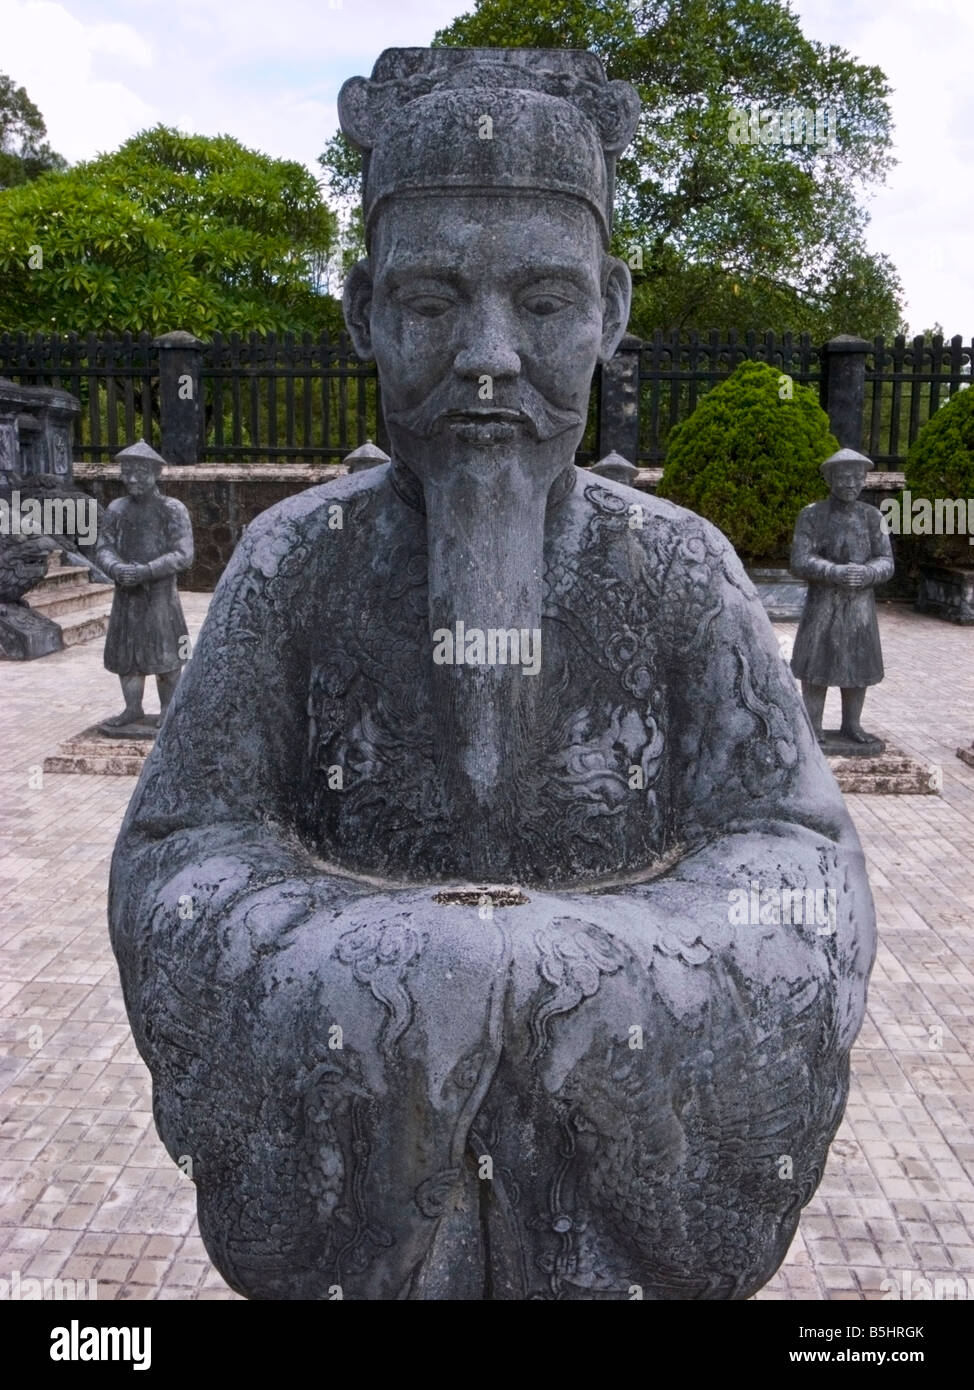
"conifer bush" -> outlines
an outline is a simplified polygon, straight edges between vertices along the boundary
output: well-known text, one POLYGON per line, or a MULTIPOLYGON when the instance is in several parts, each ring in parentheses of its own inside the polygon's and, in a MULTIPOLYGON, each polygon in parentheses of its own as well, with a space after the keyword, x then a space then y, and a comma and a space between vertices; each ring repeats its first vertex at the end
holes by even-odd
POLYGON ((659 494, 702 515, 724 531, 746 564, 786 565, 795 521, 802 507, 827 495, 828 488, 819 470, 823 461, 840 448, 815 392, 761 361, 745 361, 725 380, 707 393, 687 420, 670 433, 659 494))
MULTIPOLYGON (((904 468, 906 488, 910 493, 914 518, 913 531, 918 534, 915 504, 924 500, 930 503, 930 513, 935 516, 937 498, 963 502, 965 517, 971 513, 966 500, 974 497, 974 389, 968 388, 959 391, 933 414, 919 432, 908 453, 904 468)), ((963 567, 974 567, 974 546, 970 546, 968 531, 957 531, 957 516, 951 517, 955 535, 934 535, 922 545, 927 557, 963 567)), ((943 504, 939 510, 942 516, 951 514, 952 509, 944 509, 943 504)))

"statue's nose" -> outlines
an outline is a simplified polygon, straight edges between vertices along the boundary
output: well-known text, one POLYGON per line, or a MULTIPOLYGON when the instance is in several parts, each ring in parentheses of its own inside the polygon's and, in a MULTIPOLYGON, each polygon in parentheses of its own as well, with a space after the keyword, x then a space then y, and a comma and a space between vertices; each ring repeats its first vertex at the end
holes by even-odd
POLYGON ((496 302, 489 300, 478 306, 479 311, 472 316, 465 338, 465 345, 458 351, 454 360, 454 368, 460 376, 471 378, 486 376, 493 378, 516 377, 521 372, 521 360, 513 345, 514 339, 513 327, 508 316, 496 302))

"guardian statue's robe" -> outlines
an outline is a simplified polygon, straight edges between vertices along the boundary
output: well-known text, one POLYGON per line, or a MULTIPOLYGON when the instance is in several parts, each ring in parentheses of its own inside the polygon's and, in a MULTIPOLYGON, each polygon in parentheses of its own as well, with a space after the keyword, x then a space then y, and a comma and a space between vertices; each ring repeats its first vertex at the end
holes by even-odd
POLYGON ((509 895, 481 893, 469 882, 477 848, 438 773, 438 724, 431 711, 425 520, 420 494, 403 471, 386 465, 299 494, 251 524, 216 592, 203 631, 127 813, 112 866, 110 924, 136 1041, 154 1076, 156 1121, 167 1148, 197 1182, 200 1226, 213 1260, 236 1290, 266 1298, 581 1298, 745 1298, 774 1273, 818 1180, 846 1097, 849 1050, 862 1018, 875 929, 860 845, 763 610, 731 547, 714 527, 671 503, 571 469, 547 510, 539 727, 491 834, 506 855, 509 895))

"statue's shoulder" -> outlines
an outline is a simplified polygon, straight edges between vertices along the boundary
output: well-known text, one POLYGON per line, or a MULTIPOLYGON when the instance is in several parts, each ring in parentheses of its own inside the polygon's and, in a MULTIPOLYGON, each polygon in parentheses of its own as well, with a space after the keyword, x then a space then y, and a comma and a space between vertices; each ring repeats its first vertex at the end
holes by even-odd
POLYGON ((248 525, 225 572, 226 588, 241 582, 256 586, 270 598, 273 594, 288 602, 290 592, 306 588, 312 569, 317 577, 326 577, 330 567, 346 557, 350 546, 360 555, 369 551, 361 544, 383 488, 388 492, 385 465, 354 475, 344 475, 288 497, 259 514, 248 525))
POLYGON ((184 503, 176 498, 163 494, 161 500, 164 508, 171 518, 183 524, 191 522, 190 514, 184 503))
POLYGON ((588 517, 587 526, 589 537, 624 540, 637 549, 654 570, 693 567, 697 569, 722 570, 728 563, 741 569, 736 552, 720 530, 703 517, 667 499, 579 470, 579 491, 588 517))
POLYGON ((804 525, 814 523, 826 515, 828 509, 829 499, 825 498, 809 503, 801 509, 796 520, 796 525, 800 523, 804 525))
POLYGON ((348 519, 361 520, 374 508, 378 495, 387 489, 386 478, 388 466, 383 465, 357 474, 343 475, 290 496, 260 513, 247 527, 247 537, 266 538, 275 536, 313 538, 327 532, 346 533, 348 519))
POLYGON ((727 623, 733 611, 735 631, 753 624, 761 602, 732 545, 717 527, 697 514, 670 501, 579 470, 576 498, 584 587, 607 581, 613 594, 620 595, 629 584, 636 609, 644 606, 655 640, 691 647, 716 625, 727 623))

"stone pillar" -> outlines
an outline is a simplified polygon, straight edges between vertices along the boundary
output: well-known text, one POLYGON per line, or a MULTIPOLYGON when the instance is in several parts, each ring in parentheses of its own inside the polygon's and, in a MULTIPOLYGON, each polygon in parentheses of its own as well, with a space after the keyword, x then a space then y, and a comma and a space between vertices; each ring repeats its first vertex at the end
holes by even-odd
POLYGON ((161 432, 161 453, 168 464, 189 465, 200 462, 205 438, 203 405, 200 387, 200 377, 203 343, 191 333, 175 331, 156 338, 152 344, 159 350, 161 432))
POLYGON ((616 452, 612 452, 591 467, 591 471, 599 475, 622 483, 629 486, 634 486, 639 471, 633 464, 616 452))
POLYGON ((15 412, 0 412, 0 474, 19 472, 19 453, 17 423, 17 416, 15 412))
POLYGON ((343 461, 350 473, 355 473, 390 461, 389 455, 372 443, 368 438, 365 443, 347 455, 343 461))
POLYGON ((42 427, 37 417, 33 414, 22 412, 17 417, 17 425, 20 463, 19 472, 25 478, 45 472, 45 454, 42 427))
POLYGON ((626 333, 615 354, 602 368, 599 420, 598 449, 600 456, 604 457, 614 452, 635 463, 639 456, 639 371, 641 340, 633 335, 626 333))
POLYGON ((73 431, 75 419, 80 416, 80 400, 64 392, 50 392, 50 400, 41 407, 39 414, 42 431, 42 471, 52 474, 69 483, 73 476, 73 431))
POLYGON ((865 356, 871 345, 867 340, 851 335, 840 335, 826 342, 822 350, 821 402, 829 417, 831 428, 841 447, 861 450, 865 388, 865 356))

